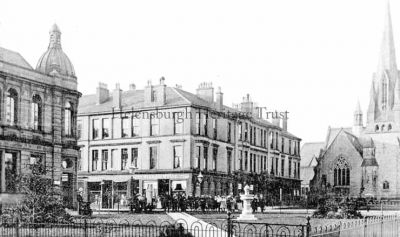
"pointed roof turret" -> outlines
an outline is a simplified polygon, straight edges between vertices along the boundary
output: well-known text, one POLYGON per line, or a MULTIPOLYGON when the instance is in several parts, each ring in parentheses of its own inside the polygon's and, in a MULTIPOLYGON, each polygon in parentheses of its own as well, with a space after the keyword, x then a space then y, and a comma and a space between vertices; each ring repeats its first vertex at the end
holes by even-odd
POLYGON ((378 72, 382 70, 389 69, 393 69, 397 70, 395 51, 393 32, 391 16, 390 8, 390 4, 389 0, 387 0, 387 4, 386 11, 384 26, 383 36, 381 46, 379 62, 378 67, 378 72))
POLYGON ((362 114, 362 110, 360 105, 360 101, 358 99, 357 103, 354 113, 355 114, 362 114))

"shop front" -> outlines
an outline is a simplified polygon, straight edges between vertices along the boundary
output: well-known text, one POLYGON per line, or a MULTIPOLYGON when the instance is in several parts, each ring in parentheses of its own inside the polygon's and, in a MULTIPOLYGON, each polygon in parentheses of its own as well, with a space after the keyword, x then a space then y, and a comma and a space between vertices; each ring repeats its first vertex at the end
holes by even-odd
POLYGON ((92 210, 130 210, 130 199, 135 196, 141 196, 142 198, 146 198, 146 203, 157 202, 160 196, 173 195, 188 195, 188 186, 189 174, 176 175, 154 174, 148 175, 142 174, 138 175, 115 175, 111 176, 101 175, 81 177, 78 183, 79 187, 84 190, 82 194, 85 200, 89 201, 92 210))

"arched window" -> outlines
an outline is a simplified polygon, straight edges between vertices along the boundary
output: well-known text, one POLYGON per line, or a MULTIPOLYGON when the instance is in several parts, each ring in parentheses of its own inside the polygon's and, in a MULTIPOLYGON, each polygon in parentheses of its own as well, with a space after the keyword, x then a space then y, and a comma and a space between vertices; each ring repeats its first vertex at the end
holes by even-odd
POLYGON ((18 121, 18 94, 16 90, 12 88, 11 87, 8 91, 6 101, 6 120, 8 124, 12 125, 16 125, 18 121))
POLYGON ((344 157, 339 157, 334 167, 334 186, 349 186, 350 184, 350 167, 344 157))
POLYGON ((381 125, 381 131, 384 131, 385 129, 385 125, 381 125))
POLYGON ((376 132, 379 131, 379 126, 377 125, 376 124, 375 129, 376 132))
POLYGON ((389 182, 388 181, 384 181, 383 184, 383 189, 389 189, 389 182))
POLYGON ((36 95, 33 96, 31 106, 31 118, 32 128, 35 130, 41 130, 42 128, 42 101, 40 96, 36 94, 36 95))
POLYGON ((388 131, 391 131, 392 129, 392 125, 390 123, 388 126, 388 131))
POLYGON ((65 135, 70 136, 72 135, 72 115, 73 110, 72 106, 70 102, 66 102, 64 110, 64 129, 65 135))

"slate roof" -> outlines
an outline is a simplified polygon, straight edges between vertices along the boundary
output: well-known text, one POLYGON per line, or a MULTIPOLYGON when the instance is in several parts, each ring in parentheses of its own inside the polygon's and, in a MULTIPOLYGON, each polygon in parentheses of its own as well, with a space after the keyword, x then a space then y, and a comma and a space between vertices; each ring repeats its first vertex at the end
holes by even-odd
POLYGON ((32 66, 18 53, 14 51, 0 47, 0 61, 6 62, 17 66, 33 70, 32 66))
POLYGON ((325 148, 328 148, 334 140, 341 130, 342 130, 351 134, 352 130, 352 128, 351 127, 343 128, 333 128, 329 127, 328 130, 328 132, 326 140, 326 144, 325 148))

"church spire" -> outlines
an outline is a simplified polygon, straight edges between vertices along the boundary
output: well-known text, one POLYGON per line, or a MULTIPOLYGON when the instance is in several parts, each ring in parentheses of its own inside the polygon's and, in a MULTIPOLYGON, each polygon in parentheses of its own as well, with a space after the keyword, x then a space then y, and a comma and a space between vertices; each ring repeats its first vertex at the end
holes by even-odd
POLYGON ((386 12, 384 26, 383 36, 381 46, 379 62, 378 67, 378 72, 386 69, 387 70, 394 69, 392 70, 397 70, 395 51, 393 32, 391 16, 390 8, 390 4, 389 0, 387 0, 386 12))

